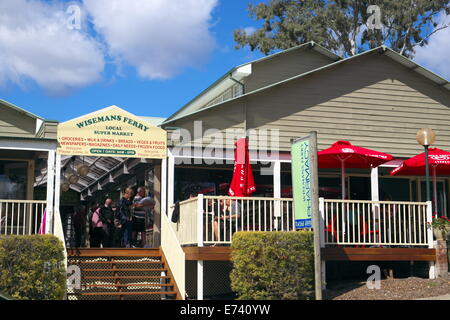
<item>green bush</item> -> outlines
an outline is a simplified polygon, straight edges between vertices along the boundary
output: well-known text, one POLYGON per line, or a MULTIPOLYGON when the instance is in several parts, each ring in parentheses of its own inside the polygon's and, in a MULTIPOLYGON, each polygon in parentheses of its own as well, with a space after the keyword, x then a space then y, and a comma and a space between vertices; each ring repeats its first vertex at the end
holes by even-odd
POLYGON ((231 288, 237 293, 240 300, 305 300, 314 298, 314 250, 313 233, 309 231, 299 232, 238 232, 233 235, 232 246, 232 255, 233 269, 231 273, 231 288))
POLYGON ((8 236, 0 237, 0 292, 8 295, 15 299, 36 300, 56 300, 64 298, 66 285, 66 272, 64 264, 64 250, 63 245, 57 237, 50 235, 34 235, 30 236, 8 236))

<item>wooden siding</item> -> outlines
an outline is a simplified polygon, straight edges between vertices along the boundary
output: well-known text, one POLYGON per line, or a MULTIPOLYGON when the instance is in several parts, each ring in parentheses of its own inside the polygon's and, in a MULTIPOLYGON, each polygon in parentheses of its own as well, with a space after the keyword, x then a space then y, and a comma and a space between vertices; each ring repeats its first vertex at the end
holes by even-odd
MULTIPOLYGON (((377 54, 370 54, 313 74, 261 92, 248 99, 247 108, 247 128, 266 129, 278 129, 280 137, 280 151, 289 151, 291 138, 300 137, 313 130, 318 131, 319 149, 324 149, 338 139, 348 140, 357 145, 390 153, 398 157, 410 157, 421 151, 421 147, 417 144, 415 137, 417 130, 422 127, 431 127, 436 131, 437 137, 436 147, 450 150, 450 92, 438 86, 425 78, 384 56, 377 54)), ((250 145, 250 149, 256 149, 257 145, 250 145)))
POLYGON ((0 136, 15 137, 34 137, 35 135, 36 123, 35 119, 19 112, 7 106, 0 104, 0 136))
MULTIPOLYGON (((206 145, 213 146, 223 146, 222 141, 229 148, 234 149, 234 143, 237 139, 230 136, 227 137, 227 131, 241 132, 245 132, 244 114, 245 110, 243 101, 230 101, 232 113, 228 108, 214 108, 179 120, 171 124, 169 127, 183 128, 189 131, 192 139, 192 146, 206 145), (202 133, 210 129, 217 129, 223 138, 223 140, 219 139, 214 139, 212 135, 204 135, 202 143, 201 145, 199 139, 195 139, 194 125, 194 121, 202 121, 202 133)), ((180 145, 187 146, 183 143, 180 144, 177 139, 174 139, 173 130, 170 130, 168 135, 169 145, 180 145)))
POLYGON ((324 66, 333 62, 332 59, 308 48, 305 48, 301 50, 296 50, 272 57, 273 58, 252 64, 252 74, 245 80, 246 92, 249 92, 286 79, 315 69, 324 66))
POLYGON ((57 139, 57 129, 58 123, 56 122, 46 122, 42 125, 41 129, 38 134, 38 137, 42 138, 53 139, 57 139))
MULTIPOLYGON (((415 72, 378 53, 372 53, 279 85, 261 91, 234 101, 231 101, 180 120, 170 126, 187 128, 193 134, 193 121, 203 121, 203 129, 216 128, 223 132, 228 128, 242 128, 260 130, 277 130, 279 137, 279 147, 270 144, 268 149, 289 152, 292 138, 301 137, 314 130, 318 132, 319 150, 327 148, 337 140, 348 140, 356 145, 390 153, 396 157, 410 157, 424 151, 416 141, 415 136, 418 129, 424 127, 431 127, 436 131, 437 137, 436 147, 450 150, 450 92, 415 72)), ((265 148, 250 140, 250 150, 260 150, 265 148)), ((227 148, 234 148, 232 141, 227 141, 227 148)), ((205 139, 202 144, 206 146, 209 142, 205 139)))

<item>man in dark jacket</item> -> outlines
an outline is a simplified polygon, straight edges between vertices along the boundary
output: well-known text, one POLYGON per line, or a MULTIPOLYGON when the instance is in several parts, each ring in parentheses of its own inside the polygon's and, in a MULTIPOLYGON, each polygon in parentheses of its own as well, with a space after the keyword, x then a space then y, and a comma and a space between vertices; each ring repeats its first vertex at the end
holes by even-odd
POLYGON ((114 213, 112 207, 112 199, 108 198, 105 201, 104 205, 100 209, 100 220, 102 221, 103 225, 103 243, 104 247, 109 248, 113 247, 114 237, 115 226, 114 225, 114 213))
POLYGON ((132 203, 131 199, 133 196, 133 191, 131 187, 127 187, 124 192, 123 196, 119 202, 119 207, 116 214, 116 217, 119 222, 121 226, 121 233, 122 245, 128 248, 131 248, 132 232, 131 212, 130 210, 132 203))

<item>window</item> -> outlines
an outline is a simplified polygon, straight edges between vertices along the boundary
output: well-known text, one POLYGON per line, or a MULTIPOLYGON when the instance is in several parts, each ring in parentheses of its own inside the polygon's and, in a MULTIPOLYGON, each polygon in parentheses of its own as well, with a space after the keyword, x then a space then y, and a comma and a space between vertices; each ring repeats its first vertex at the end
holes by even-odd
POLYGON ((25 200, 27 195, 27 162, 24 161, 22 162, 7 160, 0 160, 0 199, 8 199, 25 200))

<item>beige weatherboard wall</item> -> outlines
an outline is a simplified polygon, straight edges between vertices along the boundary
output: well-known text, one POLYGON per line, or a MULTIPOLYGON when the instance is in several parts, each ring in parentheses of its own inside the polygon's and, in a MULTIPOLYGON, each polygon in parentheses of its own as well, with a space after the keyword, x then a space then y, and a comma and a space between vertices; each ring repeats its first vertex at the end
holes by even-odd
POLYGON ((60 124, 59 123, 57 132, 58 146, 57 152, 61 155, 98 156, 109 156, 133 158, 165 159, 167 150, 167 138, 166 131, 153 125, 150 123, 116 106, 112 106, 60 124))

